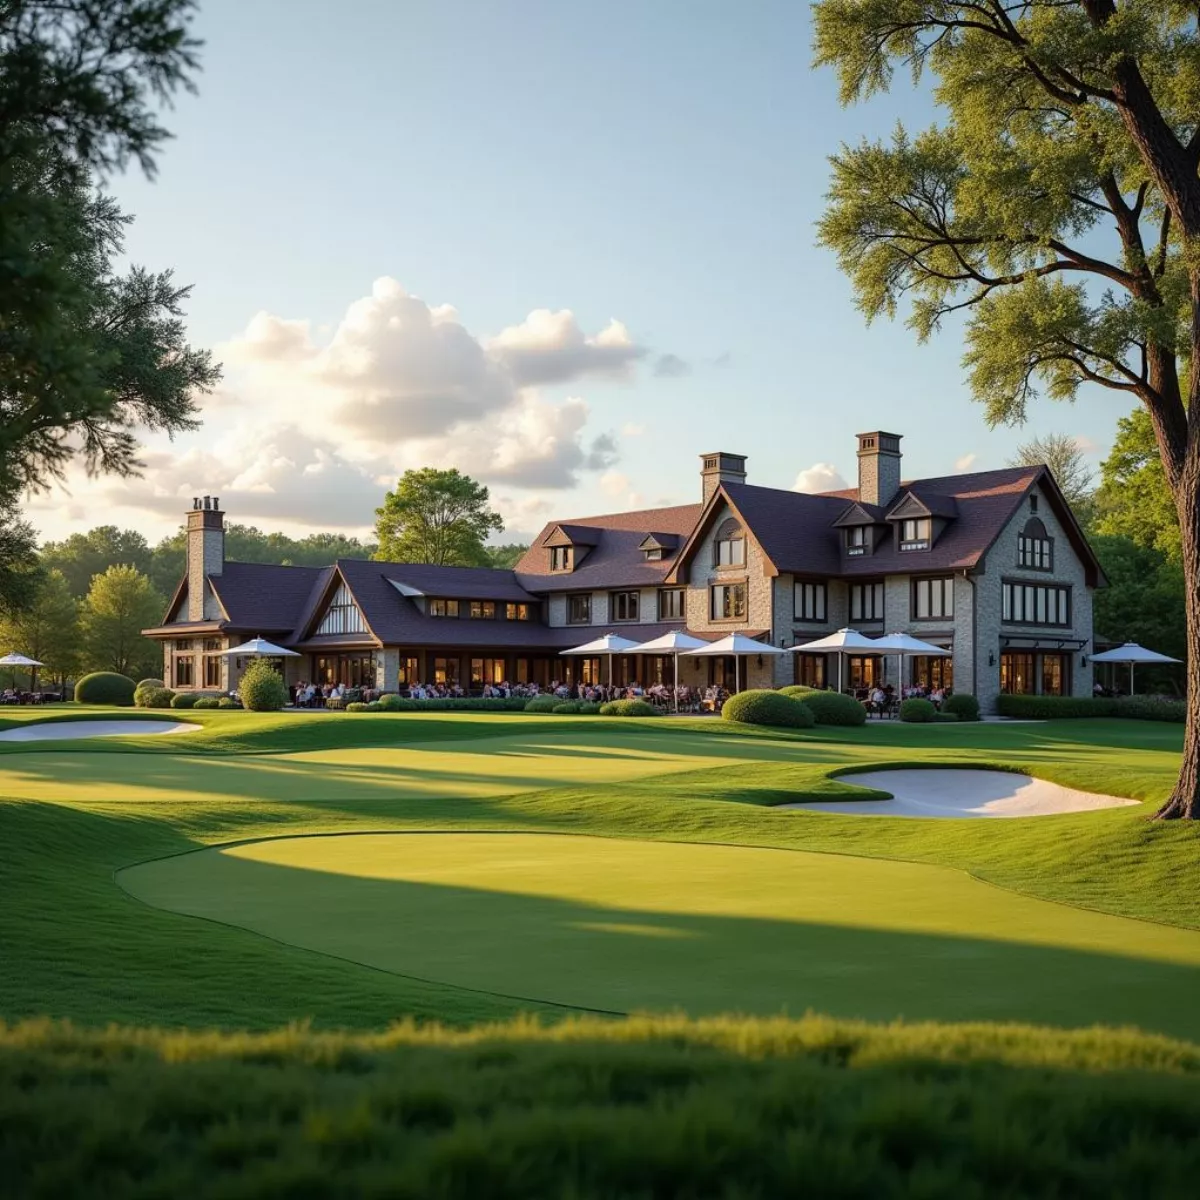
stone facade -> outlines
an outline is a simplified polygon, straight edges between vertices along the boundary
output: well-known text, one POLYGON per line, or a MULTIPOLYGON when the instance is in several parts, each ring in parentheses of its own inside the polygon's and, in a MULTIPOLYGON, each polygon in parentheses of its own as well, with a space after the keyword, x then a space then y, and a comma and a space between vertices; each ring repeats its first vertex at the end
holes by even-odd
POLYGON ((191 509, 187 515, 187 567, 188 589, 187 620, 194 622, 219 619, 219 607, 207 583, 208 577, 222 574, 224 563, 224 539, 223 514, 214 507, 191 509))

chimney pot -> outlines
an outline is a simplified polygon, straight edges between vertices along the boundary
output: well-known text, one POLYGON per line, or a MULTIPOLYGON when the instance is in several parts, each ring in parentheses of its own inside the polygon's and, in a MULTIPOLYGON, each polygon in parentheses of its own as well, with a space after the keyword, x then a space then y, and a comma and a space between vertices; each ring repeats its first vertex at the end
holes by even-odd
POLYGON ((859 498, 861 502, 879 506, 888 506, 900 491, 901 475, 901 454, 900 445, 901 435, 880 431, 857 434, 858 448, 857 454, 858 464, 859 498))
POLYGON ((744 483, 746 479, 746 457, 726 452, 718 452, 702 455, 702 495, 705 505, 722 483, 744 483))

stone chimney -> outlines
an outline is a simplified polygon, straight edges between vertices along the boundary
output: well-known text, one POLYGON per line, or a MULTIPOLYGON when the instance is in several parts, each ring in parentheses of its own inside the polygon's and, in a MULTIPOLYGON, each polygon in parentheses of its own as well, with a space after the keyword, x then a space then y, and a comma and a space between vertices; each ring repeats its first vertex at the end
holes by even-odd
POLYGON ((719 486, 724 483, 746 483, 746 456, 720 452, 715 453, 702 455, 702 494, 704 505, 708 502, 719 486))
POLYGON ((863 502, 879 506, 888 506, 899 492, 901 480, 901 453, 899 444, 902 435, 880 431, 858 434, 858 466, 859 498, 863 502))
POLYGON ((193 497, 193 507, 187 514, 188 621, 204 621, 207 594, 206 577, 222 574, 224 559, 224 515, 219 506, 219 497, 193 497))

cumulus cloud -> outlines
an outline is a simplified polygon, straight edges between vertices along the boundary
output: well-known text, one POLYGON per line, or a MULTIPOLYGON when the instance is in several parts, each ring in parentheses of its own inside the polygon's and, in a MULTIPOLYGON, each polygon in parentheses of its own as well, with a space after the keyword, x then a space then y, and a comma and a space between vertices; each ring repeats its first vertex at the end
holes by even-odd
POLYGON ((673 353, 666 353, 658 356, 654 363, 653 372, 655 376, 662 378, 676 378, 684 376, 690 373, 692 367, 684 360, 673 353))
POLYGON ((635 362, 646 356, 647 350, 633 341, 626 327, 615 319, 592 337, 585 333, 570 310, 539 309, 532 312, 519 324, 508 327, 484 343, 489 354, 506 367, 517 386, 571 382, 589 376, 628 378, 635 362))
POLYGON ((622 472, 610 470, 600 477, 599 484, 602 492, 624 510, 631 510, 646 507, 643 495, 635 489, 629 476, 622 472))
POLYGON ((846 489, 849 486, 833 464, 821 461, 798 473, 792 490, 805 493, 816 493, 846 489))
POLYGON ((970 470, 977 460, 977 454, 973 452, 962 455, 955 460, 954 467, 957 472, 965 472, 970 470))

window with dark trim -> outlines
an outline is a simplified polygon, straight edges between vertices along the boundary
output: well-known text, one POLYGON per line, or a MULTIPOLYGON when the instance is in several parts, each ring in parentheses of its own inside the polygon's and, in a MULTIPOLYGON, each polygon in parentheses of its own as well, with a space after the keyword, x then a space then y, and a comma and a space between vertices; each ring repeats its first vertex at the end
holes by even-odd
POLYGON ((460 614, 460 601, 455 599, 430 598, 428 612, 430 616, 439 617, 448 617, 457 618, 460 614))
POLYGON ((175 685, 181 687, 189 687, 194 685, 194 658, 190 655, 176 657, 174 667, 175 685))
POLYGON ((900 522, 900 540, 899 547, 901 551, 907 551, 926 550, 930 548, 932 533, 932 522, 929 517, 921 518, 905 519, 900 522))
POLYGON ((1061 627, 1071 625, 1071 596, 1069 587, 1005 581, 1002 585, 1002 622, 1012 624, 1054 626, 1061 627))
POLYGON ((1017 565, 1023 569, 1050 571, 1053 569, 1053 542, 1040 519, 1033 516, 1026 524, 1018 537, 1017 565))
POLYGON ((639 620, 640 606, 640 591, 626 591, 610 593, 609 619, 618 622, 631 622, 639 620))
POLYGON ((587 624, 591 622, 591 602, 592 598, 590 593, 572 594, 567 597, 567 621, 571 624, 587 624))
POLYGON ((221 674, 221 658, 216 655, 207 655, 204 660, 204 687, 209 688, 220 688, 222 683, 221 674))
POLYGON ((853 526, 845 529, 845 543, 846 551, 849 556, 860 556, 866 554, 869 548, 868 526, 853 526))
POLYGON ((660 561, 663 557, 663 551, 661 547, 646 547, 643 552, 645 561, 660 561))
POLYGON ((316 631, 319 634, 340 634, 366 632, 367 628, 364 617, 347 587, 343 583, 337 589, 316 631))
POLYGON ((954 592, 953 577, 930 578, 914 579, 911 584, 911 616, 913 620, 930 620, 954 617, 954 592))
POLYGON ((550 548, 550 571, 571 571, 571 546, 557 546, 550 548))
POLYGON ((744 565, 746 560, 746 544, 744 531, 735 519, 730 518, 723 523, 718 530, 714 543, 713 564, 720 567, 744 565))
POLYGON ((719 584, 710 586, 710 618, 715 621, 731 621, 744 620, 746 615, 746 583, 719 584))
POLYGON ((668 589, 660 589, 658 595, 658 621, 669 621, 684 620, 686 613, 685 588, 670 588, 668 589))
POLYGON ((494 620, 496 616, 496 606, 494 601, 482 601, 476 600, 469 603, 469 617, 472 619, 479 619, 494 620))
POLYGON ((884 584, 881 582, 852 584, 849 589, 849 606, 851 623, 858 622, 881 621, 884 619, 884 584))
POLYGON ((824 581, 814 582, 796 581, 795 586, 795 620, 805 622, 825 622, 827 618, 827 585, 824 581))
POLYGON ((528 621, 532 619, 532 605, 522 602, 510 602, 506 604, 506 619, 512 621, 528 621))

